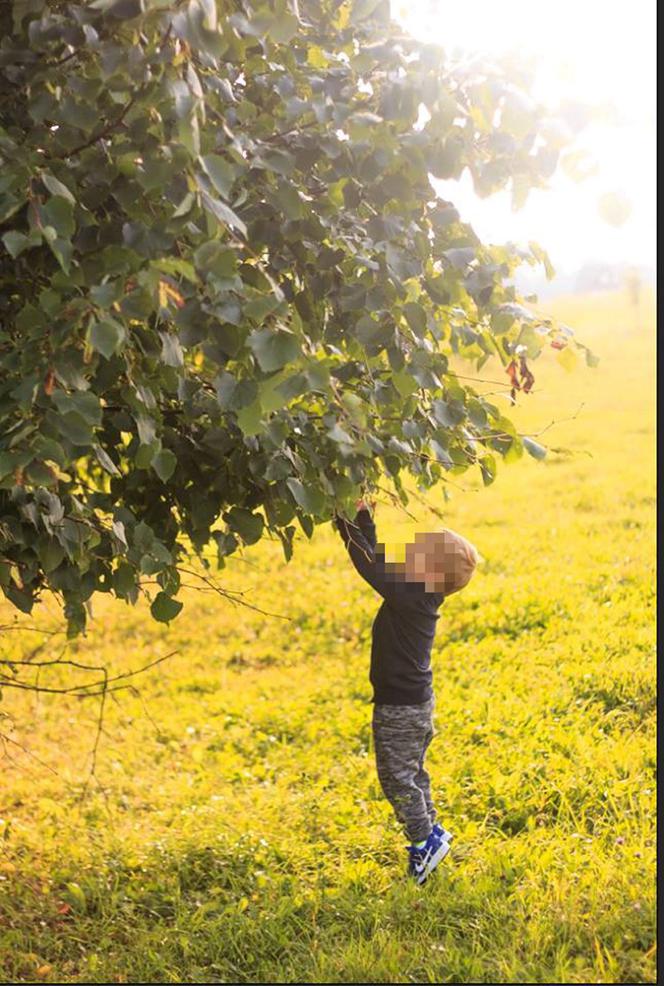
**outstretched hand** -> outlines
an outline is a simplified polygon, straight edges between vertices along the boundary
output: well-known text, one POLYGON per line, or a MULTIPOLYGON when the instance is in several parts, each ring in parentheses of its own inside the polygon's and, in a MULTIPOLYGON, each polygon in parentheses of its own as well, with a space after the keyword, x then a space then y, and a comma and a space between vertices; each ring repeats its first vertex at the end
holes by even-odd
POLYGON ((356 503, 356 511, 363 509, 374 511, 376 501, 375 500, 367 502, 363 499, 359 499, 356 503))

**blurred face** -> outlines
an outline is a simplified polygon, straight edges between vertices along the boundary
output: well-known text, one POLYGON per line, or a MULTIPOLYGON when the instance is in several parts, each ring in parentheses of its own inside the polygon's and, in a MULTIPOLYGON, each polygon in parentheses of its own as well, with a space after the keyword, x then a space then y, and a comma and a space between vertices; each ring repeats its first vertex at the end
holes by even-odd
POLYGON ((451 531, 416 534, 414 543, 407 544, 404 566, 405 577, 407 581, 423 582, 427 592, 438 592, 449 595, 463 588, 471 578, 476 564, 476 553, 472 545, 459 535, 451 531))

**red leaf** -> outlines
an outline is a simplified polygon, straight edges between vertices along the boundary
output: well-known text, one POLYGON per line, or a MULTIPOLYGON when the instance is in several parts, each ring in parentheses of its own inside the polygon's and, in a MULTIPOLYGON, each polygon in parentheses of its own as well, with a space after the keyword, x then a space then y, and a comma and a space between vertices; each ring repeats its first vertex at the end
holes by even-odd
POLYGON ((521 382, 522 380, 523 388, 524 393, 529 393, 535 381, 534 376, 527 366, 526 359, 522 355, 520 362, 521 382))
POLYGON ((510 377, 510 379, 513 391, 521 389, 517 376, 517 367, 516 363, 513 358, 506 368, 506 371, 510 377))

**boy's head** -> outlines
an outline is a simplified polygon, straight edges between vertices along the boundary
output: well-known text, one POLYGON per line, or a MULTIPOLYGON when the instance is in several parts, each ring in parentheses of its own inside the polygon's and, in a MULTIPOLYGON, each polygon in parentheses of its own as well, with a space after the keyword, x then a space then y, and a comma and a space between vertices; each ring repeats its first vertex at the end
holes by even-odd
POLYGON ((414 542, 407 544, 404 568, 406 581, 424 582, 428 592, 440 592, 447 596, 465 587, 471 579, 480 557, 474 545, 461 535, 447 528, 443 528, 432 532, 416 533, 414 542))

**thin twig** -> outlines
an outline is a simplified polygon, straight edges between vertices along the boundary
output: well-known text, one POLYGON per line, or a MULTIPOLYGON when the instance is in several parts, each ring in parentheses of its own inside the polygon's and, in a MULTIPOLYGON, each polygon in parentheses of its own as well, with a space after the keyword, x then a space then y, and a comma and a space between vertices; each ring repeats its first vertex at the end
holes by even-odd
MULTIPOLYGON (((0 732, 0 740, 3 744, 10 743, 15 746, 16 746, 26 755, 58 777, 60 776, 57 770, 50 765, 43 761, 24 746, 22 744, 6 734, 0 732)), ((8 757, 14 764, 15 762, 12 757, 8 757)), ((5 752, 4 756, 7 756, 6 751, 5 752)))
MULTIPOLYGON (((91 779, 96 777, 97 755, 103 727, 106 698, 107 698, 107 686, 105 682, 100 699, 100 703, 96 734, 91 753, 91 763, 90 770, 82 789, 78 800, 83 801, 87 793, 91 779)), ((107 672, 104 673, 107 681, 107 672)))
POLYGON ((87 140, 72 149, 55 154, 45 154, 45 159, 67 159, 79 153, 108 135, 121 124, 129 110, 144 91, 145 87, 143 87, 131 96, 116 119, 108 123, 99 131, 87 140))
POLYGON ((10 630, 23 630, 55 635, 63 634, 66 631, 60 630, 49 630, 37 627, 18 624, 9 624, 5 625, 0 625, 0 632, 10 630))
MULTIPOLYGON (((175 650, 152 661, 133 671, 124 672, 120 674, 87 684, 81 684, 70 686, 66 688, 53 688, 45 686, 29 684, 13 680, 0 672, 0 681, 4 686, 53 694, 69 694, 78 697, 100 696, 104 690, 113 691, 127 687, 126 685, 110 688, 106 687, 111 683, 122 681, 142 673, 172 657, 180 651, 175 650), (87 689, 99 688, 99 691, 92 692, 87 689)), ((65 665, 71 664, 89 670, 102 670, 107 675, 106 669, 94 666, 81 665, 71 661, 63 660, 62 661, 42 662, 42 664, 54 665, 59 663, 65 665)), ((41 664, 34 665, 39 672, 41 664)))
MULTIPOLYGON (((238 603, 247 607, 255 610, 265 615, 272 616, 290 621, 294 618, 277 613, 270 613, 242 599, 233 599, 229 596, 229 592, 216 585, 214 581, 210 578, 192 570, 184 569, 178 569, 186 574, 191 575, 200 579, 216 592, 225 598, 229 598, 234 604, 238 603)), ((240 592, 238 589, 233 591, 240 592)))

